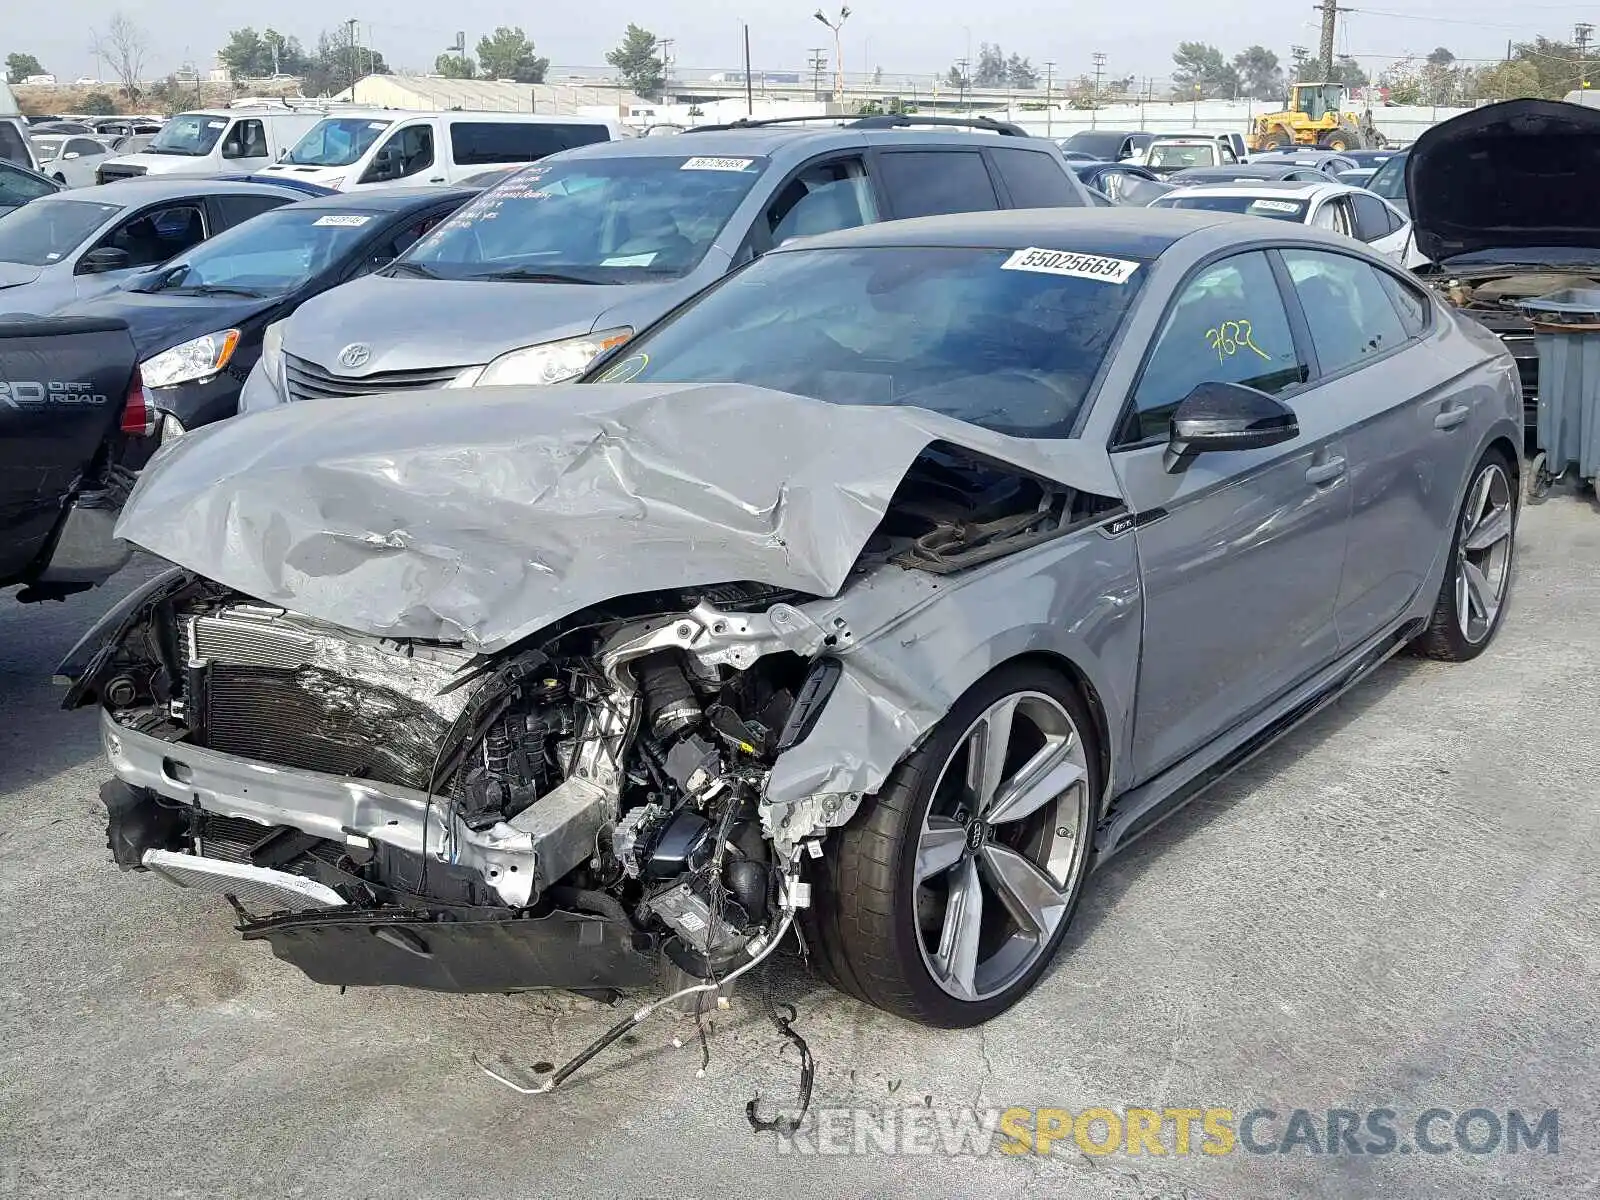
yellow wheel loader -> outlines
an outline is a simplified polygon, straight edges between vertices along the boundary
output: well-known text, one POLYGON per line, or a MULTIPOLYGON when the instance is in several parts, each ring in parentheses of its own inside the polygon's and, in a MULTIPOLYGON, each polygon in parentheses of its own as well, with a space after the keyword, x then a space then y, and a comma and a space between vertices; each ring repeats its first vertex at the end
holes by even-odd
POLYGON ((1349 94, 1343 85, 1327 83, 1300 83, 1291 86, 1289 99, 1285 110, 1263 114, 1256 118, 1247 142, 1252 153, 1299 146, 1343 150, 1383 147, 1385 140, 1373 125, 1369 110, 1358 113, 1344 109, 1349 94))

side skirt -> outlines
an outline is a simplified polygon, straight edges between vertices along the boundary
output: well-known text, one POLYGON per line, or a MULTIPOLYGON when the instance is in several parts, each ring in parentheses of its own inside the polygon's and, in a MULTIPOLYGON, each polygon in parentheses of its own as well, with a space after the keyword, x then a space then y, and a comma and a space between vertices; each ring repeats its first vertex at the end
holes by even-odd
POLYGON ((1426 626, 1426 618, 1408 618, 1380 634, 1286 694, 1280 703, 1209 743, 1156 778, 1118 797, 1095 832, 1096 868, 1286 734, 1344 694, 1412 640, 1426 626))

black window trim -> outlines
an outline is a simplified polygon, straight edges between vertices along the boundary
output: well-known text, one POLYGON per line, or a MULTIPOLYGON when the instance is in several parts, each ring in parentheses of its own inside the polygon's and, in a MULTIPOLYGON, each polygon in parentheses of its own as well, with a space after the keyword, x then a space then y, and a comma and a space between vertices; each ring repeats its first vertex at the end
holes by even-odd
POLYGON ((1309 330, 1296 298, 1285 294, 1286 273, 1280 275, 1276 252, 1281 245, 1295 246, 1297 244, 1264 241, 1227 247, 1208 254, 1197 262, 1171 290, 1157 321, 1154 334, 1145 347, 1109 435, 1106 448, 1108 453, 1120 453, 1164 444, 1169 437, 1155 436, 1125 441, 1122 435, 1136 409, 1136 393, 1166 325, 1185 289, 1201 273, 1221 261, 1250 253, 1263 253, 1266 257, 1286 313, 1296 354, 1308 367, 1307 381, 1274 394, 1274 398, 1286 403, 1317 384, 1318 376, 1309 330))

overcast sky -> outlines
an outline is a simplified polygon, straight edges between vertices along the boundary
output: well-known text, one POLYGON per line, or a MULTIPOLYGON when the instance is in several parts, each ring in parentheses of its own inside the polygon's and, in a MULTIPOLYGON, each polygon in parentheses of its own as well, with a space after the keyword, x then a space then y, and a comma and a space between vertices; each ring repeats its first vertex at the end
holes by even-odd
MULTIPOLYGON (((519 24, 555 66, 599 66, 631 20, 676 41, 674 56, 681 68, 738 66, 741 20, 750 20, 753 65, 758 69, 803 70, 811 46, 831 46, 832 34, 811 18, 816 0, 777 4, 769 0, 597 0, 526 8, 499 0, 386 0, 381 4, 351 0, 338 9, 318 0, 275 0, 269 4, 232 0, 141 0, 120 5, 148 31, 147 77, 175 70, 187 57, 205 70, 231 28, 270 25, 313 46, 319 31, 351 16, 370 26, 372 41, 394 67, 426 68, 462 28, 470 45, 497 24, 519 24)), ((1170 72, 1172 50, 1179 40, 1209 41, 1230 54, 1259 40, 1286 60, 1290 44, 1317 46, 1317 16, 1310 3, 1201 5, 1175 0, 1145 0, 1144 5, 1062 5, 1041 22, 1039 6, 1020 0, 959 3, 954 0, 859 0, 844 28, 844 66, 849 72, 882 67, 889 76, 940 71, 985 40, 1030 57, 1036 66, 1053 58, 1058 78, 1090 71, 1092 51, 1106 52, 1108 77, 1124 74, 1164 76, 1170 72)), ((1364 10, 1343 17, 1338 48, 1354 53, 1373 74, 1389 59, 1443 44, 1465 59, 1503 56, 1508 38, 1529 39, 1536 33, 1570 39, 1573 23, 1596 11, 1593 6, 1544 2, 1508 4, 1484 0, 1375 0, 1376 8, 1364 10)), ((93 71, 87 28, 100 28, 119 6, 116 0, 67 0, 65 9, 26 0, 7 0, 0 21, 0 55, 18 50, 35 54, 49 71, 70 79, 93 71)))

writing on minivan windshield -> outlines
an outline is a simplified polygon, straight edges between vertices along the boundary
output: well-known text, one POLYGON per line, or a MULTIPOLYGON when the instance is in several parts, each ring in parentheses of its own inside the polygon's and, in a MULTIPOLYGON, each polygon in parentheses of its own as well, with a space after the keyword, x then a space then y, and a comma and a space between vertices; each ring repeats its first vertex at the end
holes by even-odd
POLYGON ((621 156, 542 163, 523 169, 477 198, 417 245, 392 271, 445 278, 607 284, 682 276, 700 263, 767 163, 762 158, 710 159, 681 156, 621 156))
POLYGON ((388 120, 365 117, 339 117, 322 120, 303 136, 283 160, 292 165, 335 167, 352 165, 361 158, 392 123, 388 120))
POLYGON ((148 148, 148 152, 175 155, 202 156, 209 153, 229 123, 228 119, 201 113, 186 113, 173 117, 154 138, 148 148))

